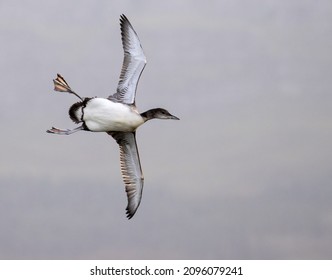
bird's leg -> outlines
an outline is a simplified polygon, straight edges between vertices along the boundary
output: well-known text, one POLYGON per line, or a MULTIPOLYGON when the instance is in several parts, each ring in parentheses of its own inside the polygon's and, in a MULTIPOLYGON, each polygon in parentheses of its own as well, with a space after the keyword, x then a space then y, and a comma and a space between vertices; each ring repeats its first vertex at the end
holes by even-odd
POLYGON ((45 132, 55 134, 62 135, 69 135, 71 134, 85 129, 83 125, 76 128, 72 129, 61 129, 53 127, 45 132))
POLYGON ((57 74, 57 78, 53 80, 54 84, 54 89, 55 91, 66 92, 73 94, 83 101, 83 98, 81 97, 73 91, 63 77, 59 74, 57 74))

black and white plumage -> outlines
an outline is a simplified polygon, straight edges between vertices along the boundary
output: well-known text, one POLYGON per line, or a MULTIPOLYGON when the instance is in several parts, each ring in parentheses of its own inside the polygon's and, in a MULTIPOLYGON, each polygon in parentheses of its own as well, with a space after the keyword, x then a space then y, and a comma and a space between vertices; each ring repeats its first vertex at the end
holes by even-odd
POLYGON ((53 127, 46 132, 50 133, 64 135, 68 135, 81 130, 96 132, 105 132, 112 136, 118 144, 120 149, 120 161, 121 171, 127 194, 128 204, 126 210, 127 218, 132 218, 140 204, 142 195, 144 179, 137 147, 136 138, 136 129, 148 120, 156 118, 161 119, 171 119, 178 120, 178 118, 170 114, 167 110, 159 108, 152 109, 140 114, 135 105, 136 90, 138 82, 146 64, 146 58, 136 32, 125 15, 121 15, 120 21, 122 41, 124 52, 124 60, 116 93, 106 98, 82 98, 76 93, 71 88, 62 76, 59 73, 54 81, 55 91, 67 92, 76 96, 82 100, 74 104, 70 107, 69 112, 70 118, 76 123, 82 123, 79 127, 72 129, 61 129, 53 127))

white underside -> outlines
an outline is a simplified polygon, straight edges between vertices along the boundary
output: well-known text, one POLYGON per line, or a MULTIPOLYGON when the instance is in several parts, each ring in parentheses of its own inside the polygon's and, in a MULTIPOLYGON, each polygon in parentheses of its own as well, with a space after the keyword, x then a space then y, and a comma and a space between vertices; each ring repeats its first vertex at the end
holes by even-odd
POLYGON ((130 132, 135 130, 136 128, 144 123, 143 119, 140 115, 135 109, 136 108, 120 103, 116 103, 104 98, 92 98, 86 105, 84 109, 84 114, 83 119, 85 123, 89 130, 96 132, 121 131, 126 132, 130 132))

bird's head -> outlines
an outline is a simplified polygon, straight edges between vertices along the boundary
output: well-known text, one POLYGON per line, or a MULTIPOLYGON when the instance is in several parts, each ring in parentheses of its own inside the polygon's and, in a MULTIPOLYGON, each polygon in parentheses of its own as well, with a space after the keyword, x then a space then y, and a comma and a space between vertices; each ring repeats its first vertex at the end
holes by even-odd
POLYGON ((171 114, 166 110, 161 108, 156 108, 147 111, 141 114, 145 121, 152 119, 168 119, 179 120, 179 118, 171 114))

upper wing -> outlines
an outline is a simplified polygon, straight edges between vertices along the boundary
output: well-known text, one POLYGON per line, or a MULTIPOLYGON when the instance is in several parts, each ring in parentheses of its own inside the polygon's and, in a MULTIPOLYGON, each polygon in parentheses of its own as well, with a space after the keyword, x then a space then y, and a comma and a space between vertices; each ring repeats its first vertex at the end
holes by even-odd
POLYGON ((135 136, 135 132, 107 132, 118 142, 120 149, 120 159, 121 171, 127 194, 128 204, 126 210, 127 210, 126 214, 129 219, 133 217, 140 203, 142 195, 143 186, 144 178, 141 167, 135 136))
POLYGON ((121 15, 120 20, 121 31, 122 41, 124 52, 124 58, 120 78, 117 89, 116 93, 108 97, 110 100, 127 104, 135 104, 135 98, 137 85, 141 74, 147 62, 141 45, 138 37, 135 31, 129 21, 125 15, 121 15))

